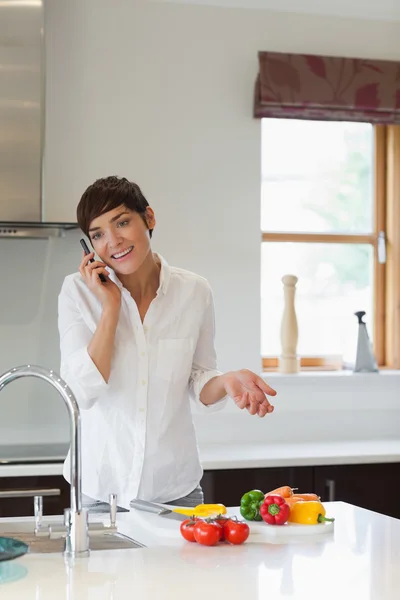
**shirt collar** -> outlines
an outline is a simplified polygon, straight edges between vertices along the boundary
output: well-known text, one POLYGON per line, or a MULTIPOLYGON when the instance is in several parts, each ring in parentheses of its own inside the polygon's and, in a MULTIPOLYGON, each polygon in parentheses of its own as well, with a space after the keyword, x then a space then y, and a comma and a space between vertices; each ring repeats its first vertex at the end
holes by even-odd
POLYGON ((155 254, 159 259, 161 264, 160 275, 160 281, 159 288, 157 293, 160 291, 166 295, 169 284, 171 272, 170 266, 167 262, 160 254, 155 254))
MULTIPOLYGON (((170 267, 165 259, 159 254, 155 253, 159 260, 161 264, 160 273, 160 279, 159 286, 157 291, 157 295, 160 293, 166 294, 169 284, 170 279, 171 271, 170 267)), ((108 267, 110 274, 110 278, 120 289, 124 289, 122 284, 115 272, 115 271, 108 267)))

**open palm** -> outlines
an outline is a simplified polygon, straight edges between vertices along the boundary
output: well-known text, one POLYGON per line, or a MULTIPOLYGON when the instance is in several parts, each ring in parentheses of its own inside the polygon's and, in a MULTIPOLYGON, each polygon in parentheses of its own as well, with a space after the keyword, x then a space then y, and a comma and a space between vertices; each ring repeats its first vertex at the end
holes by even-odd
POLYGON ((262 378, 251 371, 244 369, 242 370, 230 372, 225 375, 225 391, 234 401, 240 409, 247 409, 250 414, 262 417, 269 413, 273 412, 274 408, 270 403, 266 395, 275 396, 277 392, 264 382, 262 378))

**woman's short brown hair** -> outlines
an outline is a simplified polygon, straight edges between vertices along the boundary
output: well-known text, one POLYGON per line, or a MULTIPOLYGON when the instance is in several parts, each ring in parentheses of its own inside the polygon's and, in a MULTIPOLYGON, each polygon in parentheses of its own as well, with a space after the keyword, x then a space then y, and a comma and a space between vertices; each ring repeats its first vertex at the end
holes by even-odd
MULTIPOLYGON (((94 219, 107 212, 115 209, 123 205, 128 209, 140 214, 146 225, 146 209, 149 205, 142 193, 138 185, 129 181, 123 177, 111 176, 98 179, 85 190, 77 206, 77 220, 80 227, 88 237, 90 225, 94 219)), ((152 234, 152 230, 150 230, 150 238, 152 234)))

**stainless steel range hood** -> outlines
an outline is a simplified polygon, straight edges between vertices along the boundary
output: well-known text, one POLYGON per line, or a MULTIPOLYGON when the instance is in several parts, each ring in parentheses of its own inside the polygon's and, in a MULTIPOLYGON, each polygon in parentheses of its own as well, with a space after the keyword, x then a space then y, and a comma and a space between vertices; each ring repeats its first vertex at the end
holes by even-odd
POLYGON ((43 183, 45 113, 45 49, 44 14, 45 8, 43 0, 27 0, 21 1, 8 0, 0 2, 0 237, 10 237, 39 238, 63 235, 67 230, 77 228, 77 223, 54 222, 54 214, 57 214, 56 203, 52 207, 53 222, 46 222, 46 208, 53 199, 46 198, 43 183))

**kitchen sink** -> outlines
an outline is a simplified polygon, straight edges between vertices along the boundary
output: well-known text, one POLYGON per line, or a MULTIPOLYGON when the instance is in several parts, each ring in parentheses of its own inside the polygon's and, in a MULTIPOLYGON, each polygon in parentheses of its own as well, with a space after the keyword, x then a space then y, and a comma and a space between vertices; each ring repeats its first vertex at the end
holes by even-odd
MULTIPOLYGON (((22 541, 28 545, 30 553, 63 553, 65 546, 65 529, 59 520, 43 518, 41 526, 41 534, 35 534, 35 522, 30 519, 13 520, 0 522, 0 536, 15 538, 22 541)), ((144 545, 123 534, 116 531, 107 531, 107 527, 104 527, 102 523, 89 523, 89 546, 92 551, 102 550, 142 548, 144 545)))
MULTIPOLYGON (((52 539, 48 537, 39 537, 32 533, 25 533, 9 531, 4 533, 5 536, 20 540, 28 545, 30 553, 63 553, 65 548, 65 540, 61 538, 52 539)), ((89 547, 91 551, 104 550, 142 548, 143 545, 119 533, 114 533, 110 534, 104 534, 100 536, 89 537, 89 547)))

